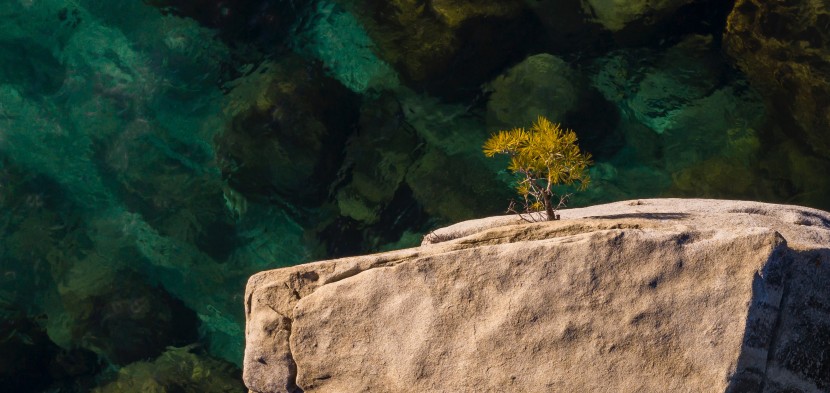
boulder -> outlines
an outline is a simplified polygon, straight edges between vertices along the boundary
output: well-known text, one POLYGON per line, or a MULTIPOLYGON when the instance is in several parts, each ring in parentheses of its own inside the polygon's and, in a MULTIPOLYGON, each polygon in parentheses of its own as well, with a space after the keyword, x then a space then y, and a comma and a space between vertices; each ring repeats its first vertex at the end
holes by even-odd
POLYGON ((654 23, 667 15, 671 14, 679 8, 690 3, 694 2, 694 0, 637 0, 633 1, 627 0, 586 0, 582 2, 587 12, 594 16, 595 20, 609 30, 613 32, 619 31, 623 29, 629 24, 634 22, 647 25, 654 23))
POLYGON ((92 390, 93 393, 148 392, 200 392, 204 393, 223 392, 241 392, 245 388, 238 382, 238 368, 227 362, 212 358, 195 344, 182 347, 168 347, 165 352, 153 360, 139 361, 122 368, 105 384, 92 390))
POLYGON ((830 48, 830 10, 825 2, 818 0, 776 1, 738 0, 729 16, 723 39, 726 52, 740 69, 746 73, 753 86, 763 94, 777 121, 784 123, 791 137, 810 145, 814 151, 824 157, 830 157, 830 48))
POLYGON ((200 0, 193 1, 171 0, 148 0, 145 4, 159 8, 162 13, 192 18, 207 28, 215 29, 220 37, 228 42, 239 41, 247 41, 262 45, 273 45, 290 32, 292 26, 305 9, 303 4, 291 2, 275 2, 260 0, 222 1, 200 0))
POLYGON ((428 147, 423 156, 407 171, 406 182, 412 191, 413 196, 428 214, 440 220, 455 222, 472 218, 479 212, 495 213, 503 210, 512 196, 509 189, 487 170, 488 166, 487 158, 482 155, 458 154, 446 154, 438 148, 428 147), (487 194, 488 198, 472 197, 487 194))
POLYGON ((528 8, 535 14, 543 28, 542 41, 554 48, 555 53, 569 53, 578 52, 582 57, 599 55, 615 47, 633 47, 656 46, 662 47, 668 42, 675 42, 688 34, 715 34, 720 35, 727 15, 731 9, 731 3, 717 0, 523 0, 528 8))
POLYGON ((538 116, 544 116, 554 122, 562 122, 567 112, 576 106, 580 90, 575 81, 577 76, 568 63, 557 57, 546 53, 540 53, 527 58, 486 85, 485 90, 491 92, 487 106, 486 120, 488 129, 493 131, 528 126, 537 120, 538 116))
POLYGON ((335 197, 341 215, 368 224, 373 224, 379 221, 381 212, 392 200, 405 177, 408 169, 418 155, 418 147, 421 143, 415 132, 402 121, 403 117, 401 108, 398 102, 388 95, 384 95, 379 98, 370 101, 361 108, 360 124, 360 132, 350 137, 345 146, 346 155, 343 167, 347 168, 350 181, 337 191, 335 197))
POLYGON ((616 203, 561 211, 562 220, 528 223, 512 215, 463 222, 429 234, 421 247, 365 256, 318 262, 259 273, 250 278, 245 295, 246 333, 244 380, 251 392, 454 391, 776 391, 818 392, 830 390, 830 288, 830 213, 810 208, 752 202, 684 199, 652 199, 616 203))
POLYGON ((536 22, 521 1, 509 0, 437 0, 428 2, 408 0, 336 0, 339 4, 357 17, 376 46, 378 57, 395 68, 404 83, 419 90, 426 89, 432 93, 455 98, 476 89, 482 83, 491 78, 502 68, 521 56, 522 48, 534 39, 536 22))
POLYGON ((215 138, 215 146, 222 171, 230 186, 247 198, 257 201, 271 201, 276 194, 294 204, 304 206, 316 206, 328 196, 322 185, 332 183, 343 158, 342 148, 357 122, 359 98, 337 81, 326 76, 320 64, 306 61, 296 56, 285 56, 277 63, 270 63, 235 82, 225 109, 230 119, 224 131, 215 138))

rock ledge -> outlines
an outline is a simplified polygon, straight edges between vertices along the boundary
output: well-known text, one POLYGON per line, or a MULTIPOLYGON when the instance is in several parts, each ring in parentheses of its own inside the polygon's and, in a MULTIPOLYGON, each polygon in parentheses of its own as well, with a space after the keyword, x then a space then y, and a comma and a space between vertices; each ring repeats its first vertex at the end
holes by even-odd
POLYGON ((664 391, 805 392, 830 391, 830 242, 830 213, 808 208, 752 202, 682 199, 644 199, 561 211, 562 221, 528 224, 511 215, 468 221, 434 231, 419 248, 320 262, 258 273, 250 278, 246 292, 246 344, 243 379, 252 392, 567 391, 664 391))

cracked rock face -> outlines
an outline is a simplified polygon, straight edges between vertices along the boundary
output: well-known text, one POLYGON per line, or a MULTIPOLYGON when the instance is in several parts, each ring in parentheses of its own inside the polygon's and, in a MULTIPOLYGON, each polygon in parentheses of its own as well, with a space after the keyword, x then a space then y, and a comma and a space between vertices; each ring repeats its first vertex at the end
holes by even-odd
POLYGON ((830 214, 814 209, 761 203, 706 200, 652 199, 560 211, 563 220, 528 224, 509 216, 468 221, 435 231, 420 248, 321 262, 259 273, 249 280, 246 295, 246 347, 243 379, 252 392, 467 391, 609 391, 802 391, 828 391, 830 383, 830 323, 830 214))

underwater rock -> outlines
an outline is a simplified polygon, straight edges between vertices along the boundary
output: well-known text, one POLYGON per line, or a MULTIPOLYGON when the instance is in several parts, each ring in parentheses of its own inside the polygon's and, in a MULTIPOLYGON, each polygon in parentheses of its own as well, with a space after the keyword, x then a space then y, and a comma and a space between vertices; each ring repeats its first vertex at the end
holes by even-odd
POLYGON ((99 361, 93 353, 81 349, 63 350, 50 340, 44 329, 36 318, 28 318, 20 311, 9 309, 0 300, 0 363, 0 385, 4 391, 25 393, 48 391, 47 388, 58 389, 62 386, 74 385, 88 388, 92 386, 94 376, 100 369, 99 361))
POLYGON ((235 392, 241 393, 245 392, 245 387, 240 381, 240 370, 229 363, 211 357, 196 349, 192 346, 178 348, 174 347, 169 348, 154 360, 136 362, 120 369, 112 382, 93 390, 94 393, 168 392, 230 393, 235 392))
POLYGON ((353 91, 360 94, 396 88, 400 83, 394 70, 374 53, 375 46, 364 28, 354 15, 335 3, 318 1, 313 12, 303 23, 291 37, 291 45, 298 53, 321 61, 331 76, 353 91))
POLYGON ((11 41, 0 39, 0 52, 7 53, 15 53, 17 57, 14 61, 3 60, 0 64, 0 85, 7 84, 18 85, 24 94, 29 95, 43 94, 48 95, 55 93, 63 84, 66 74, 66 70, 59 60, 51 53, 50 49, 39 45, 35 45, 31 42, 22 40, 11 41))
POLYGON ((378 221, 381 210, 391 201, 408 170, 419 153, 418 148, 422 143, 413 129, 404 122, 400 104, 390 95, 385 95, 376 99, 368 101, 362 106, 359 124, 359 132, 351 137, 346 144, 346 154, 343 170, 349 181, 338 190, 335 197, 341 215, 366 224, 373 224, 378 221))
POLYGON ((671 174, 681 195, 688 195, 694 189, 696 196, 746 198, 761 186, 763 174, 752 169, 761 147, 759 131, 765 118, 763 101, 743 80, 728 72, 728 66, 721 58, 714 45, 712 37, 694 35, 662 52, 654 52, 644 49, 620 50, 598 61, 599 71, 594 77, 593 83, 609 101, 615 102, 623 115, 624 131, 627 142, 639 162, 660 161, 653 164, 671 174), (743 184, 742 193, 737 189, 727 192, 730 179, 748 175, 753 174, 751 179, 743 178, 734 185, 743 184), (724 162, 738 163, 747 170, 718 170, 724 162), (716 170, 719 175, 701 177, 700 171, 716 170), (652 135, 645 135, 643 126, 652 131, 652 135), (706 179, 714 181, 719 184, 706 184, 706 179), (743 182, 754 184, 752 188, 743 182))
POLYGON ((682 6, 694 2, 694 0, 601 0, 584 0, 583 5, 590 14, 594 16, 595 20, 609 30, 615 32, 622 30, 628 25, 632 23, 649 24, 653 24, 659 21, 663 17, 672 13, 682 6))
POLYGON ((299 206, 316 206, 326 197, 327 186, 334 181, 343 157, 343 145, 354 129, 358 119, 358 106, 360 101, 356 95, 337 81, 326 76, 318 63, 309 63, 295 55, 267 65, 236 82, 226 109, 232 118, 223 133, 215 138, 216 151, 224 177, 232 188, 249 198, 264 202, 281 198, 299 206))
POLYGON ((413 192, 414 197, 423 207, 427 213, 444 222, 456 222, 481 216, 483 214, 496 214, 505 210, 512 195, 512 191, 497 179, 487 168, 484 156, 476 157, 448 155, 436 148, 428 148, 426 152, 410 170, 407 174, 406 181, 413 192), (487 198, 480 198, 484 194, 487 198))
POLYGON ((341 257, 379 252, 390 243, 413 245, 412 237, 403 237, 410 231, 424 231, 430 217, 425 213, 423 208, 414 195, 408 184, 402 182, 390 200, 377 211, 377 217, 373 225, 344 216, 335 216, 329 221, 321 221, 321 228, 317 232, 316 236, 325 246, 325 255, 341 257))
POLYGON ((721 35, 727 14, 731 8, 731 3, 718 0, 635 0, 631 1, 611 0, 524 0, 529 8, 533 10, 544 27, 546 36, 543 41, 555 48, 559 49, 556 53, 579 53, 584 56, 592 53, 599 55, 608 50, 621 46, 630 47, 648 45, 657 45, 662 46, 667 42, 675 42, 690 34, 721 35))
POLYGON ((576 84, 576 75, 564 60, 546 53, 532 55, 510 69, 486 85, 485 91, 492 91, 488 100, 486 120, 488 130, 492 131, 509 128, 527 126, 537 120, 538 116, 544 116, 554 122, 561 123, 564 119, 566 113, 576 105, 580 91, 576 84))
POLYGON ((557 48, 556 53, 587 53, 606 50, 613 42, 611 34, 589 14, 580 0, 525 0, 526 7, 532 11, 542 27, 540 40, 545 43, 551 48, 557 48))
POLYGON ((378 97, 366 100, 361 108, 359 128, 346 144, 346 155, 336 181, 331 186, 334 206, 326 206, 326 210, 333 210, 334 214, 318 219, 317 237, 325 243, 327 255, 345 256, 377 251, 380 245, 398 240, 405 230, 420 227, 423 223, 424 214, 404 180, 412 165, 423 153, 424 142, 406 121, 399 101, 390 93, 381 93, 378 97))
POLYGON ((693 166, 680 170, 673 175, 673 188, 670 194, 677 195, 704 195, 715 198, 732 198, 750 195, 754 184, 757 189, 759 184, 755 184, 755 180, 760 178, 758 174, 754 169, 743 164, 740 160, 727 157, 713 157, 693 166))
MULTIPOLYGON (((225 84, 246 75, 255 67, 290 52, 287 42, 293 34, 298 23, 306 18, 312 2, 308 1, 236 0, 148 0, 136 3, 145 8, 155 7, 169 19, 178 19, 196 22, 212 33, 203 42, 220 41, 226 46, 229 56, 222 63, 219 78, 208 78, 205 74, 204 79, 224 88, 225 84), (169 16, 184 17, 173 18, 169 16)), ((166 25, 158 27, 158 31, 178 35, 176 29, 166 25)), ((152 21, 147 21, 136 26, 141 29, 153 29, 152 21)), ((135 14, 124 10, 123 5, 120 12, 131 17, 135 14)), ((108 5, 103 7, 106 14, 112 14, 108 5)), ((185 75, 192 70, 198 69, 198 65, 184 71, 185 75)), ((129 21, 118 23, 129 25, 134 23, 129 21)), ((179 37, 174 37, 173 41, 179 41, 179 37)))
POLYGON ((303 10, 303 2, 295 2, 256 0, 235 0, 231 1, 223 0, 219 1, 209 0, 146 0, 145 3, 159 8, 163 13, 192 18, 204 26, 212 29, 216 29, 224 40, 258 44, 263 46, 277 44, 291 29, 292 25, 303 10))
MULTIPOLYGON (((714 128, 724 126, 723 120, 738 112, 740 107, 751 108, 753 102, 746 102, 747 95, 737 94, 731 87, 718 91, 688 107, 679 117, 683 125, 682 132, 666 133, 664 151, 666 155, 665 167, 673 172, 672 194, 689 196, 700 195, 715 198, 745 198, 748 194, 760 199, 776 199, 774 194, 768 192, 769 188, 767 183, 768 173, 759 170, 758 164, 762 151, 762 141, 755 127, 761 124, 757 119, 751 124, 733 124, 728 129, 714 128)), ((758 100, 753 100, 757 113, 762 113, 758 100)))
POLYGON ((185 345, 198 341, 199 320, 194 312, 161 288, 150 287, 140 276, 132 273, 116 272, 105 283, 95 282, 96 278, 86 279, 76 278, 73 283, 87 287, 60 287, 61 297, 67 312, 72 318, 71 332, 74 344, 88 349, 118 365, 122 365, 157 356, 167 347, 173 345, 185 345))
POLYGON ((521 49, 517 43, 528 43, 536 26, 521 1, 509 0, 439 0, 428 2, 408 0, 340 0, 340 4, 358 17, 377 46, 380 57, 397 69, 403 80, 413 87, 426 88, 431 91, 448 96, 468 93, 493 76, 498 69, 521 55, 521 49))
POLYGON ((509 183, 514 179, 504 171, 505 163, 499 160, 486 158, 483 154, 481 148, 488 136, 480 114, 466 106, 458 104, 447 104, 435 98, 409 92, 398 92, 406 123, 413 128, 424 143, 422 154, 407 172, 406 183, 415 199, 427 214, 439 222, 452 222, 462 219, 471 218, 484 213, 494 214, 505 210, 509 199, 514 195, 509 183))
POLYGON ((713 46, 712 37, 702 36, 690 36, 673 47, 661 52, 645 49, 629 49, 616 51, 598 61, 600 69, 594 78, 594 84, 608 100, 619 103, 622 111, 634 116, 638 120, 660 134, 673 127, 677 127, 675 117, 682 112, 684 108, 695 101, 706 97, 723 85, 727 66, 720 58, 713 46))
POLYGON ((764 152, 758 165, 760 170, 764 171, 768 189, 780 199, 785 199, 830 210, 830 199, 826 196, 830 195, 830 163, 827 159, 816 156, 809 146, 805 146, 793 140, 785 140, 771 146, 764 152))
POLYGON ((203 170, 213 160, 198 148, 179 141, 163 127, 144 121, 130 122, 118 135, 101 144, 104 167, 116 181, 112 184, 128 208, 142 216, 145 221, 163 235, 184 243, 193 243, 202 251, 218 260, 225 259, 235 245, 232 227, 234 218, 227 212, 223 202, 223 183, 216 173, 203 170))
MULTIPOLYGON (((733 85, 720 89, 705 97, 694 101, 684 107, 672 116, 670 125, 662 136, 665 168, 672 171, 692 165, 717 155, 729 157, 745 166, 752 166, 761 149, 761 143, 759 130, 763 125, 764 116, 763 105, 753 91, 746 90, 745 86, 733 85)), ((715 195, 697 194, 713 197, 715 195)))
POLYGON ((576 131, 582 148, 598 158, 610 157, 623 145, 623 135, 618 130, 619 112, 614 104, 606 99, 594 88, 588 84, 587 78, 560 58, 546 53, 542 53, 530 56, 484 86, 483 90, 485 94, 489 93, 485 118, 487 130, 491 132, 519 127, 527 127, 541 115, 576 131))
POLYGON ((825 158, 830 157, 830 37, 830 10, 824 0, 775 1, 738 0, 729 16, 723 40, 726 52, 740 69, 746 73, 751 83, 766 99, 769 108, 793 137, 804 143, 809 144, 816 153, 825 158))

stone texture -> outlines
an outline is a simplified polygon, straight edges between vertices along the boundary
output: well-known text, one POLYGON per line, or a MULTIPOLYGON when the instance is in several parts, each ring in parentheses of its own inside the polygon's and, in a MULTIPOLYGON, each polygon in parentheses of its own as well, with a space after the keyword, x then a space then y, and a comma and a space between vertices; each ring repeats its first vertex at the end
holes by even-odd
POLYGON ((746 73, 753 85, 766 97, 769 107, 774 110, 778 121, 786 122, 790 136, 809 144, 815 152, 830 158, 830 72, 830 8, 825 0, 772 1, 750 0, 738 0, 729 16, 724 35, 724 45, 726 52, 740 69, 746 73))
POLYGON ((830 349, 830 292, 825 284, 830 277, 830 214, 815 209, 749 202, 707 200, 653 199, 563 210, 561 222, 524 223, 511 215, 468 221, 435 231, 424 239, 422 247, 366 256, 320 262, 260 273, 249 279, 245 304, 247 323, 244 381, 252 392, 466 391, 826 391, 830 386, 827 360, 830 349))

